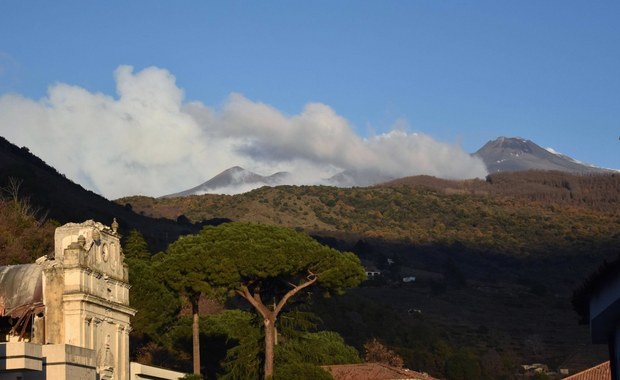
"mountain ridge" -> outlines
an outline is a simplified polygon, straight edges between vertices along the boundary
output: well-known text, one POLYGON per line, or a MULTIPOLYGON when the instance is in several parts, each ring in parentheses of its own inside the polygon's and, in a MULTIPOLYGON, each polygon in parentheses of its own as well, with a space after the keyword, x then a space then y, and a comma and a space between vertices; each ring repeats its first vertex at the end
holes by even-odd
POLYGON ((62 174, 24 147, 20 148, 0 136, 0 195, 12 178, 20 182, 20 197, 28 199, 31 204, 44 212, 48 212, 50 217, 61 223, 81 221, 92 219, 110 224, 115 217, 120 225, 122 235, 126 234, 133 229, 137 229, 147 238, 154 249, 163 249, 180 235, 196 232, 198 227, 191 225, 181 225, 173 221, 165 219, 152 218, 132 212, 131 207, 124 206, 111 201, 91 191, 85 189, 80 185, 68 179, 62 174))
MULTIPOLYGON (((471 155, 482 159, 490 174, 533 170, 546 171, 556 171, 579 174, 600 173, 612 173, 617 171, 585 164, 571 157, 543 148, 532 141, 518 137, 507 137, 501 136, 496 139, 489 141, 471 155)), ((207 194, 240 194, 264 186, 293 185, 292 181, 293 175, 287 172, 278 172, 268 176, 263 176, 238 166, 234 166, 223 171, 199 185, 189 189, 162 196, 168 198, 207 194)), ((350 187, 366 187, 399 180, 398 179, 372 172, 349 170, 344 170, 324 180, 324 184, 343 188, 350 187)))
POLYGON ((488 142, 472 155, 481 158, 485 164, 489 173, 508 172, 532 170, 553 171, 559 171, 582 174, 589 173, 598 173, 613 172, 613 170, 598 167, 582 163, 571 157, 541 147, 532 141, 518 137, 504 137, 502 136, 488 142))
MULTIPOLYGON (((496 347, 495 337, 502 336, 500 349, 509 349, 529 360, 558 362, 574 352, 575 347, 588 344, 588 331, 575 323, 567 296, 570 289, 598 262, 617 253, 620 231, 618 203, 620 199, 620 174, 578 175, 555 172, 492 173, 486 180, 449 181, 427 176, 412 177, 412 185, 404 183, 347 189, 325 186, 290 186, 266 187, 235 196, 205 195, 192 197, 119 199, 116 205, 70 181, 28 151, 0 139, 0 188, 11 178, 23 179, 24 194, 36 204, 51 209, 50 215, 61 221, 77 221, 92 218, 106 223, 117 217, 124 235, 132 228, 140 229, 150 243, 154 239, 161 244, 177 239, 179 232, 195 233, 205 219, 216 218, 287 226, 308 233, 335 248, 352 251, 380 268, 387 269, 386 258, 398 263, 392 270, 392 284, 376 283, 353 290, 354 304, 339 300, 341 308, 326 307, 340 323, 329 327, 352 340, 357 332, 368 332, 384 339, 389 337, 381 318, 360 324, 360 315, 338 310, 356 310, 359 298, 387 306, 403 317, 395 323, 397 335, 416 330, 416 320, 407 310, 412 307, 422 310, 425 317, 437 321, 455 346, 471 343, 496 347), (466 286, 456 288, 445 281, 448 263, 466 278, 466 286), (524 330, 544 343, 547 348, 534 356, 523 334, 524 330), (398 281, 399 275, 412 272, 418 277, 414 284, 404 285, 398 281), (149 215, 170 220, 145 218, 149 215)), ((0 244, 0 252, 8 248, 0 244)))
POLYGON ((277 172, 269 176, 262 176, 239 166, 235 166, 221 172, 210 179, 192 188, 175 193, 162 196, 162 198, 167 198, 183 196, 208 194, 211 191, 216 191, 219 193, 225 193, 224 190, 232 188, 251 188, 248 190, 265 185, 275 185, 284 184, 285 180, 290 177, 290 173, 286 172, 277 172))

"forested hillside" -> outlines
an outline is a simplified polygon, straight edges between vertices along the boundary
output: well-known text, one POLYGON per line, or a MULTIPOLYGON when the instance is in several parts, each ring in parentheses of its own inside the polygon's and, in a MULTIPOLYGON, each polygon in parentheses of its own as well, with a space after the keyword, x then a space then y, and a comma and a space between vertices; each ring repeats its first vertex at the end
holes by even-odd
POLYGON ((19 181, 14 181, 5 187, 0 189, 0 265, 7 265, 27 263, 32 262, 41 256, 53 253, 54 249, 54 229, 58 224, 45 222, 46 212, 37 206, 32 204, 28 197, 20 197, 17 191, 19 187, 19 181))
MULTIPOLYGON (((286 357, 309 351, 308 342, 316 340, 312 347, 338 347, 343 362, 361 360, 365 345, 377 338, 408 367, 446 378, 458 378, 465 372, 476 378, 514 378, 522 363, 543 362, 555 369, 579 370, 603 360, 606 349, 590 345, 588 326, 579 326, 570 302, 572 291, 606 259, 616 258, 620 241, 619 178, 616 174, 580 176, 550 172, 495 174, 485 180, 449 181, 428 177, 412 177, 373 187, 348 189, 320 186, 296 186, 266 187, 235 196, 211 195, 161 199, 142 197, 123 198, 114 204, 68 181, 28 152, 10 145, 8 150, 0 151, 0 186, 3 190, 0 205, 0 264, 28 263, 53 249, 53 227, 64 222, 119 217, 133 285, 132 302, 139 310, 132 339, 133 354, 141 361, 187 370, 192 348, 187 333, 190 328, 187 315, 187 307, 165 289, 153 257, 178 236, 196 232, 205 224, 216 224, 232 220, 286 226, 311 235, 322 242, 340 250, 354 252, 368 268, 380 271, 382 275, 339 297, 324 298, 317 294, 309 301, 291 305, 293 325, 305 325, 309 335, 320 330, 333 331, 340 335, 311 335, 301 339, 295 328, 283 327, 282 334, 294 343, 286 357), (403 283, 404 278, 416 277, 414 282, 403 283)), ((237 373, 243 367, 237 359, 245 355, 256 355, 256 320, 245 310, 235 312, 240 303, 233 300, 225 305, 203 299, 201 306, 204 330, 207 373, 237 373)), ((314 363, 324 362, 335 355, 325 352, 314 363)))
POLYGON ((594 175, 582 176, 551 172, 493 174, 485 181, 448 181, 427 177, 413 177, 375 187, 346 189, 320 186, 283 186, 272 188, 265 187, 248 193, 234 196, 203 195, 180 198, 163 198, 129 197, 116 201, 143 215, 168 218, 196 223, 202 220, 221 217, 237 220, 284 225, 320 235, 329 235, 348 240, 371 238, 402 241, 418 245, 431 244, 451 245, 456 244, 480 251, 519 256, 585 253, 606 249, 620 240, 620 175, 594 175))
POLYGON ((155 250, 163 250, 180 235, 195 232, 199 230, 196 226, 188 225, 181 225, 165 219, 153 219, 139 215, 92 192, 73 182, 33 154, 25 147, 19 148, 0 136, 0 195, 11 200, 17 197, 27 200, 33 210, 37 210, 37 218, 43 220, 52 219, 60 223, 82 221, 91 219, 110 224, 115 217, 120 224, 122 233, 127 233, 133 229, 138 229, 148 240, 151 247, 155 250), (17 189, 11 185, 12 182, 18 185, 17 189))
POLYGON ((235 196, 205 195, 171 199, 133 197, 117 200, 124 206, 144 215, 169 218, 188 223, 216 218, 284 225, 308 232, 329 245, 356 253, 366 264, 382 271, 382 277, 335 300, 316 301, 314 306, 323 319, 324 327, 338 331, 357 348, 369 339, 378 336, 403 355, 407 366, 445 376, 447 360, 458 360, 476 364, 482 373, 488 370, 490 356, 506 364, 498 373, 518 372, 518 363, 544 362, 556 369, 562 366, 574 371, 604 359, 606 350, 589 345, 589 328, 577 324, 578 317, 570 305, 571 292, 606 259, 616 258, 620 244, 620 182, 617 175, 575 175, 551 172, 494 174, 483 181, 447 181, 429 177, 412 177, 375 187, 347 189, 317 186, 263 188, 235 196), (406 276, 417 277, 414 283, 404 284, 401 279, 406 276))

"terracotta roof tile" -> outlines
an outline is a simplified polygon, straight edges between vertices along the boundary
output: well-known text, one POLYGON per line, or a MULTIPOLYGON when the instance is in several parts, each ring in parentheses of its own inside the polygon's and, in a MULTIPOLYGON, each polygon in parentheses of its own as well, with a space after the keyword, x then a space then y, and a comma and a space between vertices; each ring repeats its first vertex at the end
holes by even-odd
POLYGON ((611 380, 611 374, 610 363, 611 362, 607 361, 594 367, 585 370, 576 374, 564 378, 564 380, 611 380))
POLYGON ((360 364, 354 364, 334 365, 322 366, 322 368, 329 372, 333 376, 335 380, 438 380, 427 374, 405 369, 392 367, 379 363, 362 363, 360 364))

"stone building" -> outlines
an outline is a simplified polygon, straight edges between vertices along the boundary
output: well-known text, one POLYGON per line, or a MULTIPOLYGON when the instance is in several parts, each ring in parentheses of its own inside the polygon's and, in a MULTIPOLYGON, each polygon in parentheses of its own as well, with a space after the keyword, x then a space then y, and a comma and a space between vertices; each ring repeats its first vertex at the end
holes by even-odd
POLYGON ((129 296, 128 268, 125 263, 116 221, 109 227, 91 220, 83 223, 70 223, 56 229, 54 257, 42 257, 33 264, 0 267, 0 380, 79 379, 121 380, 146 378, 153 379, 175 379, 182 377, 182 373, 134 364, 130 371, 129 346, 130 318, 137 312, 130 307, 129 296))

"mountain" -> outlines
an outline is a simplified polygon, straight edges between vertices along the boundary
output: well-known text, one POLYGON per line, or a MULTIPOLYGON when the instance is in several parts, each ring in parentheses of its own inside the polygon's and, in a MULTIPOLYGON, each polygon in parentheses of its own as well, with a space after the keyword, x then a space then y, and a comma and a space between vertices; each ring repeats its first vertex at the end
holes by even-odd
POLYGON ((278 172, 269 176, 262 176, 247 170, 238 166, 235 166, 224 171, 207 181, 193 188, 176 193, 163 196, 163 198, 187 196, 192 195, 200 195, 210 193, 217 193, 221 194, 230 193, 238 193, 244 191, 248 191, 266 185, 271 186, 285 184, 286 180, 290 177, 290 174, 285 172, 278 172))
MULTIPOLYGON (((581 175, 555 171, 522 171, 490 174, 486 179, 453 181, 421 176, 373 187, 336 188, 329 186, 287 186, 265 187, 234 196, 206 195, 193 197, 158 199, 143 197, 126 198, 118 201, 146 214, 174 219, 183 214, 193 222, 220 217, 238 221, 281 225, 310 233, 322 242, 338 249, 356 253, 361 259, 382 271, 382 278, 325 303, 317 313, 322 318, 325 330, 338 331, 352 344, 361 348, 368 336, 376 336, 406 351, 418 346, 427 351, 409 356, 433 355, 432 342, 416 343, 437 331, 456 347, 479 346, 481 355, 489 348, 518 357, 516 363, 544 362, 554 368, 575 354, 577 347, 594 353, 587 327, 578 325, 570 301, 572 290, 605 259, 616 257, 620 242, 619 203, 620 197, 620 176, 615 174, 581 175), (439 324, 436 330, 420 328, 421 319, 439 324), (403 284, 401 278, 414 275, 415 283, 403 284), (412 309, 420 310, 422 314, 411 313, 412 309)), ((597 355, 586 366, 603 360, 597 355)))
MULTIPOLYGON (((210 195, 160 199, 138 197, 121 199, 115 204, 67 179, 24 148, 20 148, 0 138, 0 188, 6 187, 9 178, 22 179, 21 194, 50 212, 50 217, 62 222, 94 219, 108 224, 116 216, 125 235, 135 227, 158 246, 151 245, 152 253, 165 249, 165 243, 176 239, 179 234, 198 231, 198 222, 217 218, 259 223, 284 225, 311 233, 323 242, 339 249, 351 251, 383 271, 385 278, 350 291, 348 297, 317 297, 316 302, 326 302, 319 314, 324 322, 322 329, 338 332, 357 347, 362 347, 368 337, 376 336, 412 358, 432 358, 443 367, 447 357, 429 356, 463 347, 481 349, 475 353, 483 355, 488 348, 495 348, 513 363, 547 362, 556 367, 578 347, 593 353, 588 327, 578 326, 569 298, 573 288, 605 259, 616 257, 620 239, 619 211, 617 205, 620 198, 620 176, 612 174, 586 176, 555 172, 532 172, 496 173, 483 180, 449 181, 426 177, 412 178, 412 183, 342 189, 324 186, 289 186, 265 187, 235 196, 210 195), (417 277, 414 283, 402 284, 402 275, 417 277), (173 220, 187 220, 183 225, 173 220), (411 313, 414 308, 424 314, 411 313)), ((0 254, 7 252, 5 242, 0 239, 0 254)), ((0 228, 10 223, 0 216, 0 228)), ((597 356, 588 365, 602 360, 597 356)))
MULTIPOLYGON (((614 170, 597 167, 580 162, 568 156, 560 154, 549 149, 545 149, 530 140, 519 138, 500 137, 488 142, 472 155, 481 158, 485 164, 490 174, 508 172, 516 172, 532 170, 543 171, 554 171, 578 174, 605 173, 614 173, 614 170)), ((262 176, 237 166, 222 172, 209 180, 193 188, 164 196, 162 198, 182 197, 191 195, 214 194, 240 194, 263 186, 294 185, 291 173, 279 172, 269 176, 262 176)), ((367 171, 345 170, 329 178, 324 179, 321 183, 337 187, 364 187, 399 180, 374 171, 367 171)))
MULTIPOLYGON (((264 186, 291 185, 293 182, 291 174, 287 172, 278 172, 269 176, 263 176, 247 170, 237 165, 222 172, 205 182, 195 187, 176 193, 163 196, 160 198, 169 198, 208 194, 239 194, 264 186)), ((388 181, 393 179, 393 178, 374 172, 347 170, 326 179, 324 179, 322 183, 337 187, 369 186, 388 181)))
POLYGON ((482 159, 487 167, 489 173, 522 171, 531 170, 552 171, 550 170, 582 174, 589 173, 601 173, 612 172, 612 170, 597 167, 585 164, 565 155, 556 153, 543 148, 529 140, 518 138, 499 137, 495 140, 488 142, 473 155, 482 159))
POLYGON ((338 187, 361 187, 370 186, 389 181, 394 179, 394 178, 375 171, 365 171, 345 170, 331 177, 326 180, 327 184, 338 187))
POLYGON ((5 195, 2 190, 6 188, 8 183, 13 179, 19 182, 19 196, 28 200, 32 206, 41 210, 41 215, 45 215, 61 223, 74 222, 80 222, 90 219, 109 225, 115 217, 120 225, 120 232, 126 236, 133 228, 141 232, 155 251, 165 249, 168 244, 176 240, 180 235, 193 233, 199 230, 200 226, 189 224, 181 224, 165 219, 157 219, 141 215, 133 212, 130 205, 120 205, 90 191, 71 181, 33 154, 26 148, 19 148, 0 136, 0 196, 5 195))

